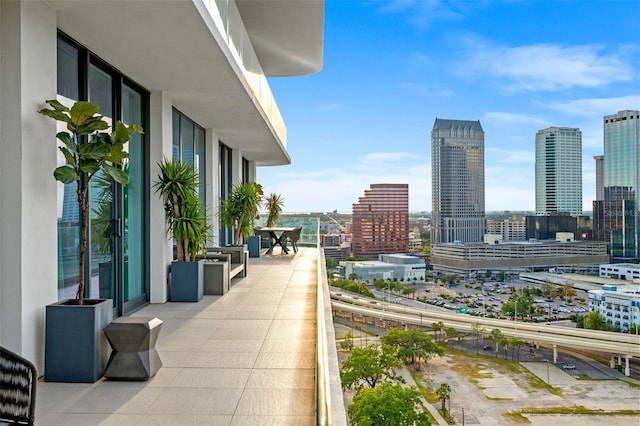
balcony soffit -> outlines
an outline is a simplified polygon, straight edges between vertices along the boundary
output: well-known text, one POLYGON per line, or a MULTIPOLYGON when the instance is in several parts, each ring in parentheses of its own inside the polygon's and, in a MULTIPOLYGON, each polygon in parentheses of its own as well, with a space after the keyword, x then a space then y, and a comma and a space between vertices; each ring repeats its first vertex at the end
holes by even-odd
POLYGON ((235 64, 230 64, 226 44, 221 46, 216 38, 220 35, 208 27, 197 6, 190 0, 152 2, 133 0, 112 1, 108 0, 48 0, 56 10, 58 28, 79 42, 125 75, 151 92, 160 91, 170 98, 173 105, 203 127, 215 129, 221 141, 233 148, 241 149, 245 158, 256 161, 259 166, 291 164, 284 141, 279 140, 244 80, 240 78, 235 64))
POLYGON ((320 71, 323 65, 324 25, 324 0, 236 0, 237 6, 264 72, 268 76, 290 76, 311 74, 320 71))

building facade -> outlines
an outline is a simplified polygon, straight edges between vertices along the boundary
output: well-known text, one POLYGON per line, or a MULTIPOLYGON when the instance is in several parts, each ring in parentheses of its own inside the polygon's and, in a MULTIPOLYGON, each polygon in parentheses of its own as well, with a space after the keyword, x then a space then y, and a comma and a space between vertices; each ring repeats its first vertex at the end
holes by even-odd
POLYGON ((297 2, 151 2, 135 0, 112 2, 86 1, 0 1, 0 178, 0 344, 31 360, 43 372, 45 306, 73 295, 81 272, 88 282, 86 298, 100 297, 100 268, 111 263, 109 285, 104 289, 113 302, 114 316, 123 316, 148 303, 162 303, 168 300, 169 265, 173 257, 172 241, 166 235, 163 203, 152 187, 159 173, 158 164, 166 158, 181 159, 195 166, 204 185, 199 200, 208 207, 209 221, 214 227, 211 246, 229 243, 230 230, 218 225, 217 212, 219 202, 238 182, 255 180, 257 167, 289 164, 286 127, 267 82, 267 76, 295 76, 318 72, 322 67, 324 1, 297 2), (98 105, 106 120, 140 125, 145 132, 129 141, 127 171, 131 181, 128 186, 91 187, 90 205, 92 225, 98 218, 98 194, 109 197, 112 224, 121 224, 104 247, 97 233, 90 233, 88 268, 78 272, 79 221, 72 186, 55 182, 51 172, 66 161, 56 147, 56 122, 37 113, 52 98, 68 106, 81 99, 98 105))
POLYGON ((372 283, 374 279, 393 280, 401 282, 412 283, 420 281, 424 281, 426 272, 426 265, 424 260, 418 257, 401 254, 380 254, 378 260, 366 261, 346 261, 341 263, 344 268, 345 279, 354 274, 355 274, 359 280, 363 280, 372 283))
POLYGON ((434 272, 444 274, 456 274, 467 277, 475 277, 489 270, 493 271, 502 270, 512 273, 546 270, 557 267, 570 270, 596 272, 601 264, 607 262, 606 243, 591 241, 579 241, 567 242, 530 240, 525 242, 507 242, 499 244, 490 244, 476 243, 464 244, 460 243, 433 245, 430 262, 434 272))
POLYGON ((536 215, 544 215, 561 212, 576 215, 582 214, 582 135, 580 130, 576 128, 560 127, 552 127, 537 131, 535 139, 535 175, 536 215))
POLYGON ((626 110, 603 117, 604 150, 603 177, 603 199, 593 201, 594 229, 594 239, 610 242, 610 254, 613 261, 640 260, 639 234, 640 222, 640 207, 638 201, 638 190, 640 183, 640 110, 626 110))
POLYGON ((599 289, 588 291, 589 305, 590 312, 598 312, 606 323, 611 326, 616 327, 622 332, 636 331, 640 324, 640 285, 634 285, 616 286, 614 285, 604 285, 599 289))
POLYGON ((462 242, 482 242, 485 231, 484 132, 479 121, 451 120, 436 118, 431 136, 432 176, 432 206, 433 210, 431 244, 462 242))
POLYGON ((358 201, 352 205, 352 247, 353 257, 360 259, 376 259, 379 254, 390 253, 407 253, 409 237, 409 200, 407 184, 372 184, 363 197, 359 197, 358 201))
POLYGON ((521 217, 513 217, 508 219, 498 220, 487 220, 487 228, 486 230, 487 234, 497 235, 501 235, 503 241, 522 241, 526 240, 526 223, 524 217, 520 216, 521 217))
POLYGON ((599 277, 601 277, 624 280, 638 282, 636 283, 640 284, 640 265, 636 264, 608 264, 604 265, 600 265, 599 277))

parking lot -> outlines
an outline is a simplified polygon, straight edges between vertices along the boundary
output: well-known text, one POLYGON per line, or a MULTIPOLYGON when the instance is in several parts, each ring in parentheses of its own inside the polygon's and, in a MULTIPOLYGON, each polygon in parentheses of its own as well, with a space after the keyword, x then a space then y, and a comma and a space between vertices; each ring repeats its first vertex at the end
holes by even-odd
POLYGON ((452 310, 465 309, 467 314, 482 316, 500 316, 503 303, 508 301, 512 291, 524 288, 529 288, 533 295, 534 306, 538 307, 538 314, 534 315, 534 321, 559 321, 569 319, 571 315, 585 315, 588 311, 588 297, 585 291, 575 290, 576 293, 569 302, 558 298, 550 299, 540 295, 536 295, 536 285, 514 279, 505 282, 489 281, 482 284, 474 280, 462 280, 459 284, 451 286, 446 284, 431 282, 418 284, 415 298, 425 298, 428 304, 452 310))

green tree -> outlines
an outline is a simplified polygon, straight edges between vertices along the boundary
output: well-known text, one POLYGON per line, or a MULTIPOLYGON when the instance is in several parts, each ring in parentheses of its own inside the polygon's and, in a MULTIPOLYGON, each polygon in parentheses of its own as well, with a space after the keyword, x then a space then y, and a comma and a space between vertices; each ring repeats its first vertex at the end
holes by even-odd
POLYGON ((570 300, 576 295, 576 291, 571 283, 565 283, 562 287, 562 291, 563 297, 564 297, 568 300, 570 300))
POLYGON ((422 404, 420 391, 414 386, 410 387, 405 387, 388 383, 384 383, 377 388, 363 389, 357 393, 348 409, 350 424, 357 426, 430 426, 430 422, 422 404))
POLYGON ((458 332, 455 328, 451 327, 449 327, 445 329, 445 336, 448 343, 450 339, 456 339, 458 336, 458 332))
POLYGON ((476 354, 477 352, 478 354, 479 350, 480 341, 483 340, 486 333, 486 329, 480 326, 479 323, 473 323, 470 331, 472 336, 476 338, 476 354))
POLYGON ((66 163, 56 168, 53 175, 56 180, 64 184, 76 183, 76 198, 80 213, 80 232, 79 273, 76 301, 80 305, 84 304, 84 293, 86 274, 84 273, 88 248, 88 233, 90 226, 90 195, 91 179, 101 175, 106 176, 123 186, 129 185, 129 177, 122 167, 129 157, 126 147, 132 136, 142 132, 142 127, 135 125, 127 126, 118 120, 112 125, 99 114, 100 106, 84 101, 77 101, 70 109, 54 99, 45 101, 50 108, 42 108, 39 113, 60 122, 66 123, 66 131, 59 132, 56 136, 63 144, 57 148, 64 156, 66 163), (112 133, 103 132, 111 127, 112 133))
POLYGON ((418 371, 420 366, 419 361, 423 360, 425 363, 434 356, 442 356, 444 353, 442 347, 435 343, 431 335, 420 329, 412 329, 404 330, 400 328, 395 328, 382 337, 382 344, 394 347, 399 358, 405 360, 405 363, 412 363, 418 371))
POLYGON ((415 299, 416 288, 414 287, 407 287, 403 289, 402 292, 403 295, 407 295, 411 294, 413 299, 414 297, 415 299))
POLYGON ((556 288, 554 285, 549 282, 545 282, 542 287, 542 293, 546 298, 550 299, 554 299, 557 295, 556 288))
POLYGON ((595 311, 593 311, 585 316, 584 321, 584 329, 603 330, 606 328, 605 325, 604 320, 600 313, 595 311))
POLYGON ((498 329, 493 329, 490 333, 488 337, 491 343, 493 347, 494 345, 496 354, 499 350, 499 344, 501 340, 503 337, 503 333, 498 329))
POLYGON ((435 341, 437 342, 439 339, 439 333, 443 330, 444 326, 443 322, 441 321, 437 322, 435 322, 431 324, 431 330, 434 331, 435 335, 435 341))
POLYGON ((354 347, 351 352, 348 358, 343 361, 341 369, 341 377, 343 389, 352 389, 359 390, 366 386, 373 388, 380 382, 393 382, 404 383, 404 379, 395 372, 396 369, 402 368, 402 361, 398 358, 394 348, 387 345, 370 345, 363 348, 354 347))
POLYGON ((354 347, 353 335, 351 331, 349 331, 345 336, 343 340, 340 342, 340 346, 342 350, 344 350, 351 351, 355 346, 354 347))
POLYGON ((284 205, 284 198, 282 195, 278 194, 272 192, 267 196, 263 199, 264 207, 268 212, 268 215, 266 225, 268 227, 273 227, 277 222, 283 209, 284 205))
POLYGON ((437 389, 435 390, 436 394, 441 401, 442 405, 441 406, 441 410, 444 415, 446 412, 446 402, 449 398, 450 400, 451 391, 451 387, 446 383, 441 383, 437 389))
POLYGON ((524 341, 516 337, 514 337, 509 339, 509 345, 512 349, 512 359, 514 358, 513 355, 513 349, 515 349, 517 354, 516 358, 519 362, 519 357, 520 349, 525 343, 524 341))

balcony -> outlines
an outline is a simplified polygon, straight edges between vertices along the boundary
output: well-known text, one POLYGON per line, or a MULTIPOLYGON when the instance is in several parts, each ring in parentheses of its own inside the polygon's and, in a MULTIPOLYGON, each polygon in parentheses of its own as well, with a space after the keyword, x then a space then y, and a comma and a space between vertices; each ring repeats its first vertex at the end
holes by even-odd
POLYGON ((103 379, 93 384, 79 384, 39 382, 37 390, 36 425, 84 424, 208 424, 347 425, 342 396, 323 252, 315 247, 300 247, 299 253, 281 256, 277 248, 274 255, 250 259, 247 278, 234 280, 230 291, 225 296, 206 296, 198 303, 171 303, 147 305, 134 316, 153 316, 165 321, 157 345, 163 364, 156 376, 146 382, 119 382, 103 379))

